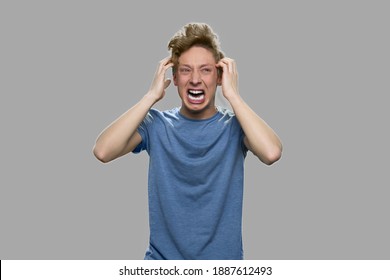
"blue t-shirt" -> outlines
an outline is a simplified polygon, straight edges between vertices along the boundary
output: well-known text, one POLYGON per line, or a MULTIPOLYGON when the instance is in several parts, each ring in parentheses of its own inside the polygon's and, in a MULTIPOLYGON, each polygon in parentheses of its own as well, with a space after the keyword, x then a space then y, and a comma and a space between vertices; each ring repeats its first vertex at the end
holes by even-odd
POLYGON ((152 108, 138 129, 143 141, 132 152, 137 153, 145 149, 149 155, 148 197, 149 203, 150 243, 145 255, 145 259, 191 259, 195 260, 220 259, 243 259, 242 236, 242 205, 243 201, 244 159, 248 151, 243 142, 243 131, 234 114, 229 110, 218 108, 218 112, 209 119, 199 120, 189 119, 179 113, 179 107, 168 111, 161 112, 152 108))

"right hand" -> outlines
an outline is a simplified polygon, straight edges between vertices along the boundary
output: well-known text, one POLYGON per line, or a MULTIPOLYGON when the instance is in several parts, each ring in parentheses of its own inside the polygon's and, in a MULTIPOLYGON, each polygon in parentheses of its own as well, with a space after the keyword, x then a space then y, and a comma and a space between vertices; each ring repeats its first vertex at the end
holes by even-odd
POLYGON ((162 99, 165 95, 165 89, 170 85, 171 81, 169 78, 165 78, 166 71, 173 66, 173 64, 170 57, 167 57, 160 61, 158 68, 157 66, 157 68, 153 81, 150 88, 147 94, 151 96, 155 99, 155 103, 156 102, 162 99))

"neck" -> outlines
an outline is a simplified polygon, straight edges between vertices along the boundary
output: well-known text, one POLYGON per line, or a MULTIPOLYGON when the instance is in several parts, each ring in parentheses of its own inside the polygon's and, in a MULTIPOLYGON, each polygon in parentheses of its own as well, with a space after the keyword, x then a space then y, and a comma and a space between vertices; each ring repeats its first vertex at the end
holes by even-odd
POLYGON ((195 119, 198 120, 212 118, 210 117, 214 116, 217 111, 217 109, 213 103, 212 107, 211 105, 201 110, 191 110, 182 105, 182 106, 180 109, 180 113, 186 117, 191 119, 195 119))

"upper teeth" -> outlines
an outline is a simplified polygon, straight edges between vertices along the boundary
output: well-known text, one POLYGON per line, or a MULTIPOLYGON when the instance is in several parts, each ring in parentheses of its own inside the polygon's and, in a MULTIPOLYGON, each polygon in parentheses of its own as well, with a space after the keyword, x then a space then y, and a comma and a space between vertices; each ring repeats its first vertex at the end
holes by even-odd
POLYGON ((189 93, 194 94, 200 94, 204 92, 201 90, 189 90, 189 93))

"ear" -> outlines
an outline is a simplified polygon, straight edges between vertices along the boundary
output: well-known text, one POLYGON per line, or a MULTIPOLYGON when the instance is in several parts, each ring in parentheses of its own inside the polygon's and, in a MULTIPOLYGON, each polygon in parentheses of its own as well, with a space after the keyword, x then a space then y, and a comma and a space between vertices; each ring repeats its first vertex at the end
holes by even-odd
POLYGON ((217 80, 217 85, 220 86, 222 85, 222 72, 221 75, 218 75, 217 80))
POLYGON ((222 81, 223 71, 222 67, 218 67, 217 65, 217 85, 220 86, 222 85, 222 81))
POLYGON ((173 81, 175 86, 177 86, 177 76, 176 72, 174 73, 173 74, 173 81))

